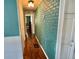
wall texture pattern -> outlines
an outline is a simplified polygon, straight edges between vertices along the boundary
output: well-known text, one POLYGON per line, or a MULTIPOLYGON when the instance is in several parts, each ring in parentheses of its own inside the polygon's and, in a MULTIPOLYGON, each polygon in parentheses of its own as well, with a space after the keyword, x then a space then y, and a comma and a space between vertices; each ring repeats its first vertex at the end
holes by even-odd
POLYGON ((16 0, 4 0, 4 36, 18 36, 19 35, 19 31, 18 20, 17 7, 17 5, 16 0))
POLYGON ((36 15, 35 20, 35 31, 36 35, 44 49, 47 54, 49 58, 50 59, 55 59, 55 53, 56 47, 57 33, 58 20, 59 12, 59 0, 43 0, 40 5, 37 9, 36 13, 35 17, 36 15))

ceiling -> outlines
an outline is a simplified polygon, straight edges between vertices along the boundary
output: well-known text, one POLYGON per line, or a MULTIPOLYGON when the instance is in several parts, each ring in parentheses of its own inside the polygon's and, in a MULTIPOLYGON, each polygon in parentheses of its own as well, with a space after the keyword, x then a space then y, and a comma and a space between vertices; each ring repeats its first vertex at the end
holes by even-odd
POLYGON ((29 8, 28 5, 28 0, 23 0, 23 6, 26 10, 27 9, 35 10, 41 2, 43 0, 33 0, 34 2, 34 8, 29 8))

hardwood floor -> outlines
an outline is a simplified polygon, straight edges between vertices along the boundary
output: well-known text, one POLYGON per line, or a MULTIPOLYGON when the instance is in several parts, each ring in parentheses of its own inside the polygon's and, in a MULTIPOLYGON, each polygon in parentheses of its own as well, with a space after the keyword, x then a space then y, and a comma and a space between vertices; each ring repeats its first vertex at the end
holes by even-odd
POLYGON ((42 50, 38 44, 37 40, 36 40, 35 36, 31 36, 27 38, 26 38, 25 42, 25 46, 24 50, 23 59, 46 59, 46 58, 42 50))

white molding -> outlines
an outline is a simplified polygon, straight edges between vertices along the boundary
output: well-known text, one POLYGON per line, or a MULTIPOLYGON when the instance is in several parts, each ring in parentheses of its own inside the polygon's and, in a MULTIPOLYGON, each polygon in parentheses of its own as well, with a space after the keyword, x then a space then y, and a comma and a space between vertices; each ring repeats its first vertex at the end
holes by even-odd
POLYGON ((59 11, 58 26, 57 34, 57 38, 56 49, 56 52, 55 59, 60 59, 61 49, 61 45, 62 37, 62 33, 63 27, 64 17, 65 5, 65 0, 60 0, 59 11))
POLYGON ((47 59, 49 59, 45 51, 39 41, 37 37, 38 36, 35 36, 38 42, 38 43, 40 46, 47 59))
POLYGON ((26 12, 25 16, 31 16, 30 12, 28 15, 26 12))
MULTIPOLYGON (((16 0, 16 4, 17 4, 18 26, 19 26, 19 33, 22 33, 20 32, 21 30, 20 30, 20 26, 19 25, 20 25, 20 21, 19 20, 20 19, 20 16, 19 16, 19 11, 18 11, 19 10, 19 7, 18 7, 18 0, 16 0)), ((22 35, 20 34, 20 35, 22 35)))
POLYGON ((16 0, 17 8, 17 10, 18 20, 19 32, 21 40, 22 48, 23 51, 25 46, 24 43, 25 37, 23 37, 21 29, 21 24, 22 26, 20 19, 21 21, 20 16, 20 11, 19 4, 21 0, 16 0), (24 38, 24 39, 23 40, 23 38, 24 38))
MULTIPOLYGON (((19 25, 21 25, 20 21, 20 17, 19 8, 19 0, 16 0, 17 8, 17 9, 18 21, 19 31, 20 39, 21 37, 21 33, 22 35, 21 30, 21 26, 19 25)), ((22 51, 24 47, 24 44, 21 43, 22 45, 22 51)), ((21 38, 20 40, 22 40, 21 38)))
POLYGON ((20 21, 19 10, 18 4, 18 0, 16 0, 17 8, 17 9, 18 21, 19 31, 20 37, 21 39, 21 32, 20 21))

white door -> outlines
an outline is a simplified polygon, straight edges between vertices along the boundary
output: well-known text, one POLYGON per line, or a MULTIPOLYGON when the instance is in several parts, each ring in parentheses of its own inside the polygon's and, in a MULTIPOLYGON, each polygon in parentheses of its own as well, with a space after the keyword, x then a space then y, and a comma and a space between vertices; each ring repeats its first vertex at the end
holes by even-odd
POLYGON ((63 33, 61 47, 61 58, 59 59, 75 59, 75 55, 74 57, 75 53, 75 50, 74 39, 75 35, 74 37, 75 33, 74 34, 75 30, 75 27, 74 22, 75 24, 74 19, 74 14, 65 14, 65 17, 63 29, 63 33))
POLYGON ((57 37, 57 47, 56 47, 57 50, 56 50, 56 59, 75 59, 75 44, 74 44, 74 37, 75 37, 75 16, 74 15, 75 15, 75 0, 61 0, 63 2, 61 4, 60 12, 62 13, 60 15, 61 17, 59 19, 60 21, 59 21, 59 27, 58 28, 59 30, 58 30, 58 37, 57 37), (61 10, 64 9, 64 16, 62 15, 63 11, 61 10), (64 6, 65 3, 65 6, 64 6), (64 1, 64 2, 63 1, 64 1), (63 8, 62 7, 63 7, 63 8), (62 8, 62 9, 61 9, 62 8), (64 19, 63 19, 64 18, 64 19), (64 20, 64 21, 63 21, 64 20))
POLYGON ((64 19, 63 29, 62 36, 61 51, 61 58, 59 59, 75 59, 75 46, 74 42, 75 32, 75 0, 66 0, 65 4, 65 8, 64 19))

